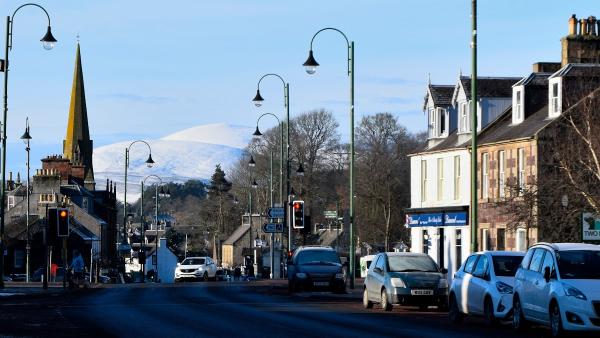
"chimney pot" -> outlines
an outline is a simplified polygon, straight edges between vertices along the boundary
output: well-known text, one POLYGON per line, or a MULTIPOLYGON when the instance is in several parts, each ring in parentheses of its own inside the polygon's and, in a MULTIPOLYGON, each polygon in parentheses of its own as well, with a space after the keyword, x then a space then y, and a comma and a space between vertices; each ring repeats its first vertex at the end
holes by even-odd
POLYGON ((578 35, 588 35, 587 19, 580 19, 580 34, 578 35))
POLYGON ((578 21, 575 14, 573 14, 571 18, 569 20, 569 35, 576 35, 577 33, 577 25, 578 21))
POLYGON ((596 26, 597 20, 595 16, 589 16, 588 19, 588 29, 589 35, 596 36, 596 26))

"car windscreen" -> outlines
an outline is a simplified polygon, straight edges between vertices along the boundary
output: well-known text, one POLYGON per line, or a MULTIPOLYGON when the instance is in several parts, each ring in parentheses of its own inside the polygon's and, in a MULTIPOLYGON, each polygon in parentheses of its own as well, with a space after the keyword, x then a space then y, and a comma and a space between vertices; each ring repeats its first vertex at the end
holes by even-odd
POLYGON ((427 256, 388 256, 388 260, 390 272, 439 272, 438 268, 431 258, 427 256))
POLYGON ((600 279, 600 270, 597 268, 600 267, 600 251, 586 250, 574 250, 572 251, 561 251, 557 253, 558 271, 561 279, 600 279))
POLYGON ((495 275, 499 277, 514 277, 516 274, 516 272, 523 259, 523 256, 492 256, 492 258, 495 275))
POLYGON ((331 250, 305 250, 298 253, 297 260, 297 264, 301 265, 308 264, 340 264, 340 259, 336 252, 331 250))
POLYGON ((181 264, 182 265, 202 265, 205 263, 205 259, 203 258, 187 258, 189 259, 185 259, 181 264))

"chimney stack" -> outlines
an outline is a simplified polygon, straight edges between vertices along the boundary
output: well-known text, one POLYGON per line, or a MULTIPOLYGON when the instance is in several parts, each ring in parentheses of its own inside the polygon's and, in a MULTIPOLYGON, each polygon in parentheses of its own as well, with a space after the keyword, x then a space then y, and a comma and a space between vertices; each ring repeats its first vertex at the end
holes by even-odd
POLYGON ((577 25, 578 21, 575 14, 573 14, 571 18, 569 20, 569 35, 577 35, 577 25))

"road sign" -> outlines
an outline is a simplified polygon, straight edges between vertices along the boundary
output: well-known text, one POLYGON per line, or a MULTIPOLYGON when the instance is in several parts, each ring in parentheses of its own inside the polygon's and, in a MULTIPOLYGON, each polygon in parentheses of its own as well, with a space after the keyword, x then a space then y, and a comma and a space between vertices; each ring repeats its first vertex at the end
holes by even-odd
POLYGON ((282 233, 283 231, 283 224, 281 223, 267 223, 263 224, 263 232, 268 233, 282 233))
POLYGON ((269 218, 279 218, 283 219, 285 216, 285 212, 283 207, 274 207, 268 209, 267 216, 269 218))
POLYGON ((333 210, 333 211, 326 210, 328 211, 324 211, 324 217, 326 218, 330 218, 334 219, 338 217, 337 215, 337 211, 333 210))

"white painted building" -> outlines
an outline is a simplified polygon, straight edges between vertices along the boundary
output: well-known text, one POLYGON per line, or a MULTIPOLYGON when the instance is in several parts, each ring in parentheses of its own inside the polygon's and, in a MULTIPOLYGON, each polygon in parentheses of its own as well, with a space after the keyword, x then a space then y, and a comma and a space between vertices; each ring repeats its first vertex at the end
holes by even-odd
MULTIPOLYGON (((420 152, 411 155, 411 208, 407 210, 407 224, 411 229, 411 252, 427 253, 443 268, 447 268, 449 279, 470 253, 469 207, 470 203, 470 154, 467 148, 470 141, 471 130, 470 101, 470 78, 461 76, 456 86, 428 85, 424 106, 424 110, 428 117, 428 143, 420 152)), ((512 105, 512 85, 521 78, 479 78, 478 130, 493 121, 512 105)))

